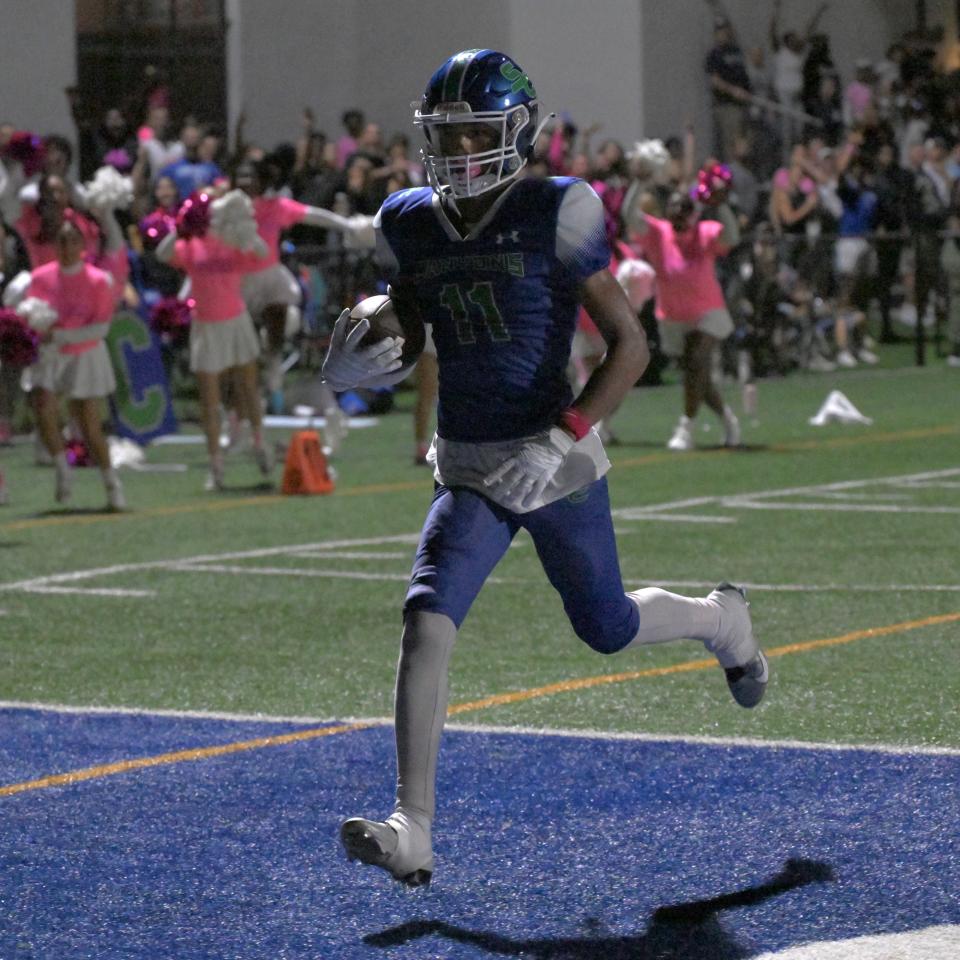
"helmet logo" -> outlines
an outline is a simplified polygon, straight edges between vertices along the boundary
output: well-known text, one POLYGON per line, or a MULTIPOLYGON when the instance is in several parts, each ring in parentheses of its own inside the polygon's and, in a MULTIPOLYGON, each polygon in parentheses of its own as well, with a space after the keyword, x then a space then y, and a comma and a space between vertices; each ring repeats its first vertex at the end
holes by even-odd
POLYGON ((536 98, 536 92, 530 80, 519 67, 509 62, 506 62, 501 65, 500 70, 501 75, 511 84, 511 93, 516 93, 522 91, 532 98, 536 98))

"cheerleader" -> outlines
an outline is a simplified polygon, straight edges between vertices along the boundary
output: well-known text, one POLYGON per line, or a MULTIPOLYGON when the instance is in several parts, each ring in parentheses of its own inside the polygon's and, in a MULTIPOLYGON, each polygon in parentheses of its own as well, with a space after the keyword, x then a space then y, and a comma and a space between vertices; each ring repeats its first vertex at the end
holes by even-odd
POLYGON ((84 253, 94 257, 100 252, 100 232, 96 224, 71 206, 69 189, 64 179, 58 175, 48 174, 39 181, 37 202, 24 202, 21 207, 20 215, 14 225, 26 248, 31 270, 58 259, 58 233, 64 220, 69 220, 78 228, 84 247, 84 253))
POLYGON ((267 333, 267 350, 265 384, 271 410, 280 414, 283 405, 282 394, 283 382, 282 351, 287 332, 287 315, 300 304, 300 288, 295 278, 279 260, 279 241, 282 232, 298 224, 336 230, 344 235, 346 247, 354 249, 372 249, 374 242, 372 218, 360 216, 346 218, 325 209, 309 206, 289 198, 269 193, 274 181, 274 167, 268 159, 255 164, 245 163, 238 168, 235 175, 235 186, 251 197, 259 234, 267 249, 267 255, 243 281, 243 298, 251 315, 257 323, 263 323, 267 333))
MULTIPOLYGON (((157 258, 185 272, 191 282, 191 295, 195 301, 194 320, 190 329, 190 368, 196 375, 199 387, 202 425, 206 440, 210 471, 206 486, 210 490, 224 490, 224 462, 220 444, 221 418, 220 377, 225 375, 231 378, 240 415, 250 421, 252 432, 254 457, 262 474, 268 477, 274 464, 263 439, 261 410, 257 380, 257 362, 260 350, 258 337, 241 295, 243 276, 262 265, 264 250, 256 234, 251 216, 249 226, 255 243, 247 251, 202 226, 189 226, 182 207, 176 231, 165 236, 156 249, 157 258)), ((232 206, 233 195, 228 194, 213 205, 226 202, 232 206)))
POLYGON ((84 261, 86 237, 78 225, 71 219, 65 219, 55 237, 56 259, 32 270, 26 299, 17 308, 41 334, 42 347, 40 359, 29 369, 35 394, 39 434, 56 467, 55 501, 63 503, 71 497, 71 476, 58 415, 58 396, 67 397, 71 419, 79 426, 81 435, 95 463, 100 468, 110 509, 121 510, 126 506, 122 486, 110 462, 109 450, 102 426, 101 400, 116 390, 116 383, 105 341, 116 304, 115 285, 110 274, 84 261))

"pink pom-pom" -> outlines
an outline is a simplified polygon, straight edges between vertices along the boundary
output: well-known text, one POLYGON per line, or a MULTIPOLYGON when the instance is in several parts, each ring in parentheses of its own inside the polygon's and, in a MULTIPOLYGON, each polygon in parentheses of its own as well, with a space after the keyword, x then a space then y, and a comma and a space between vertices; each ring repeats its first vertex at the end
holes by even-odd
POLYGON ((103 157, 103 164, 112 167, 121 173, 128 173, 133 167, 134 161, 127 150, 123 148, 117 148, 107 152, 103 157))
POLYGON ((204 236, 209 228, 211 195, 204 191, 194 191, 180 206, 176 219, 176 227, 178 235, 185 238, 204 236))
POLYGON ((732 173, 726 165, 717 163, 699 171, 696 185, 691 190, 691 196, 696 200, 704 204, 717 204, 723 200, 732 183, 732 173))
POLYGON ((0 362, 13 368, 24 368, 36 362, 39 351, 39 336, 14 310, 0 309, 0 362))
POLYGON ((177 226, 175 217, 168 212, 161 209, 157 209, 142 219, 139 223, 139 230, 145 249, 152 250, 170 233, 175 230, 177 226))
POLYGON ((41 136, 25 131, 17 131, 12 134, 5 150, 5 155, 21 164, 24 174, 28 177, 32 177, 42 169, 45 158, 45 149, 41 136))
POLYGON ((137 129, 137 140, 141 143, 154 139, 154 131, 150 126, 144 125, 137 129))
POLYGON ((64 451, 68 464, 73 467, 85 467, 93 465, 89 450, 86 445, 81 439, 74 438, 67 441, 64 446, 64 451))
POLYGON ((173 297, 165 297, 157 302, 150 311, 149 322, 151 327, 165 345, 174 347, 182 345, 187 339, 195 305, 195 301, 192 297, 184 300, 173 297))

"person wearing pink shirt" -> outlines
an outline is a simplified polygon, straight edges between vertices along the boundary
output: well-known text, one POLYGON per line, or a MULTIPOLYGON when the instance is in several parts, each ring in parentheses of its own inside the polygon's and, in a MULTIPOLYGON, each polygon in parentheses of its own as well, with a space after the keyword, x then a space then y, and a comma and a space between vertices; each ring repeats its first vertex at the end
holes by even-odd
POLYGON ((25 246, 32 270, 58 258, 57 238, 59 229, 66 218, 72 220, 80 232, 83 241, 85 253, 94 256, 98 254, 100 247, 100 233, 97 225, 70 205, 70 196, 66 182, 59 175, 48 174, 39 182, 37 202, 23 202, 19 218, 14 225, 25 246))
POLYGON ((261 408, 257 384, 257 361, 260 351, 259 340, 241 294, 243 276, 261 264, 263 252, 246 252, 227 244, 211 233, 201 236, 179 237, 172 231, 159 244, 156 251, 157 259, 185 272, 191 281, 191 294, 195 302, 194 319, 190 327, 190 368, 196 374, 199 387, 202 425, 205 436, 210 465, 207 489, 224 490, 224 462, 220 444, 221 374, 232 378, 240 414, 251 423, 254 456, 262 474, 267 478, 273 467, 272 457, 263 440, 261 408))
POLYGON ((330 211, 270 193, 275 178, 272 163, 265 161, 240 165, 233 182, 252 199, 258 233, 267 248, 267 254, 244 278, 242 292, 248 311, 256 324, 263 323, 267 331, 266 388, 270 408, 275 414, 283 411, 283 378, 282 353, 287 331, 287 315, 300 304, 301 292, 296 279, 280 261, 279 248, 281 233, 297 224, 336 230, 344 234, 349 247, 373 246, 372 218, 355 216, 348 219, 330 211))
POLYGON ((114 281, 110 274, 84 261, 84 235, 74 222, 65 220, 56 234, 57 259, 32 271, 24 307, 32 301, 42 301, 55 312, 56 320, 40 335, 44 343, 40 359, 31 369, 40 435, 56 466, 55 499, 63 503, 71 497, 71 477, 58 416, 58 396, 67 396, 71 419, 79 426, 84 442, 101 471, 110 509, 119 510, 126 506, 120 479, 111 465, 108 445, 102 429, 101 400, 115 390, 116 382, 105 342, 117 301, 114 281))
POLYGON ((719 222, 700 219, 693 199, 687 193, 675 192, 667 202, 665 220, 645 214, 633 203, 627 205, 627 222, 633 232, 638 251, 650 262, 656 274, 656 313, 663 353, 679 359, 683 373, 684 411, 667 446, 672 451, 690 451, 694 445, 692 424, 703 402, 723 421, 725 446, 732 447, 740 444, 740 428, 736 416, 724 402, 711 375, 713 355, 717 347, 735 329, 715 272, 716 260, 739 242, 739 228, 733 211, 723 201, 715 208, 719 222))

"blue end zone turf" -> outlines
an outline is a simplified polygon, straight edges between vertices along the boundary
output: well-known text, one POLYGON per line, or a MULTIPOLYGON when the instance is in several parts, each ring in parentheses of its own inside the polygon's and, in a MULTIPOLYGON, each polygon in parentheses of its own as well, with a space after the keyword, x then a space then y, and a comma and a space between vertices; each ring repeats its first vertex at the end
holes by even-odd
MULTIPOLYGON (((5 960, 255 958, 358 958, 491 957, 705 960, 743 958, 801 943, 960 922, 960 757, 756 748, 544 736, 447 732, 442 749, 434 884, 412 894, 377 870, 346 863, 334 839, 343 816, 389 813, 394 768, 392 730, 378 727, 285 746, 160 767, 1 798, 0 954, 5 960)), ((83 716, 8 710, 0 712, 5 735, 0 765, 2 784, 107 762, 285 732, 296 726, 147 716, 83 716)))

